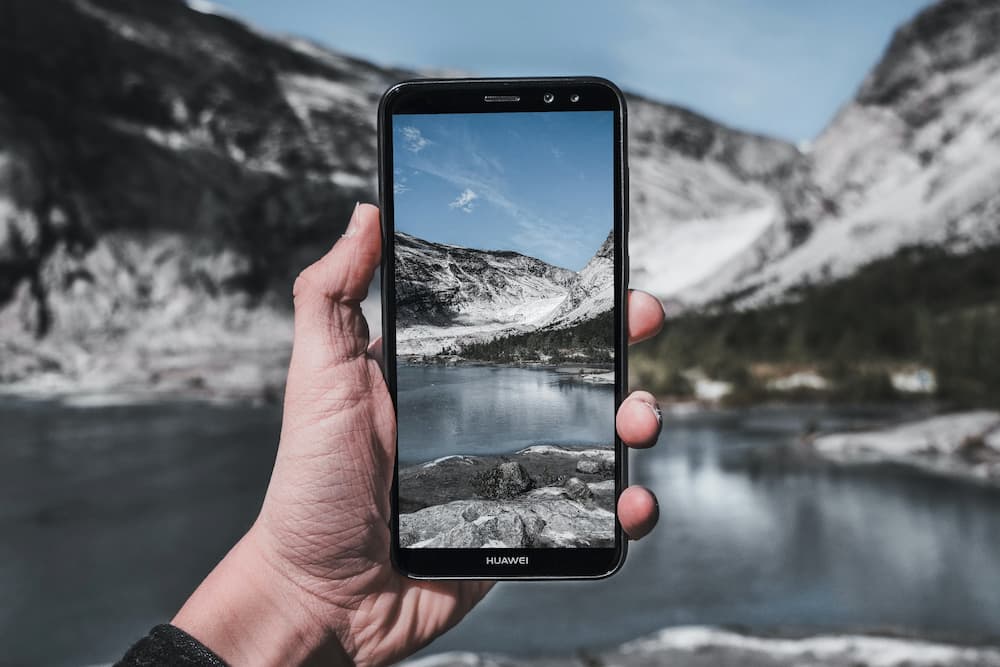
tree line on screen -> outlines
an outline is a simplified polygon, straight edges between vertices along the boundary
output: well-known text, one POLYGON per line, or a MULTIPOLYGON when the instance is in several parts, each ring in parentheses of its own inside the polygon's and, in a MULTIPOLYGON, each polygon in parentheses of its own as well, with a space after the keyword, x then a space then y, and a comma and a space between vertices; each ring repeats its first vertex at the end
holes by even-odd
POLYGON ((501 337, 490 341, 465 344, 459 349, 445 350, 446 354, 453 353, 469 359, 502 363, 525 363, 529 362, 558 363, 576 362, 583 363, 608 363, 614 360, 613 323, 613 314, 611 310, 592 319, 570 327, 552 330, 542 329, 530 332, 501 337))
MULTIPOLYGON (((750 403, 777 397, 777 390, 769 390, 760 368, 813 368, 831 383, 827 390, 800 390, 797 397, 855 401, 891 400, 901 398, 890 381, 890 372, 910 364, 934 370, 938 386, 934 398, 953 404, 1000 407, 1000 247, 983 248, 959 255, 935 247, 909 247, 863 268, 850 277, 832 283, 800 285, 787 302, 741 312, 726 302, 669 320, 661 336, 637 347, 632 354, 633 381, 662 395, 689 397, 692 392, 689 369, 699 368, 710 378, 731 382, 733 389, 729 403, 750 403)), ((797 393, 780 392, 782 399, 795 398, 797 393)))

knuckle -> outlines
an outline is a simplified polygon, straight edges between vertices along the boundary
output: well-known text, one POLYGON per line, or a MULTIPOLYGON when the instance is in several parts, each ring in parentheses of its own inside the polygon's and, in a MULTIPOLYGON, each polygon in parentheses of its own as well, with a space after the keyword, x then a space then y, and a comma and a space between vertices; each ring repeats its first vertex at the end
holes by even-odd
POLYGON ((296 299, 309 293, 312 289, 312 282, 310 275, 313 271, 313 267, 310 266, 300 272, 297 276, 293 283, 292 291, 293 299, 296 299))

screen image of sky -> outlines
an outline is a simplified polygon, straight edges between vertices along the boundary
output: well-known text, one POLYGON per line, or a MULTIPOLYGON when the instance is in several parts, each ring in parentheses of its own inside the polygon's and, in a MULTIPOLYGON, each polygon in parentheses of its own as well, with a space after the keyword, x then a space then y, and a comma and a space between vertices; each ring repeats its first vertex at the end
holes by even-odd
POLYGON ((434 242, 488 250, 512 250, 576 272, 585 266, 613 228, 614 142, 613 112, 605 111, 458 114, 409 114, 393 116, 394 219, 397 230, 434 242))

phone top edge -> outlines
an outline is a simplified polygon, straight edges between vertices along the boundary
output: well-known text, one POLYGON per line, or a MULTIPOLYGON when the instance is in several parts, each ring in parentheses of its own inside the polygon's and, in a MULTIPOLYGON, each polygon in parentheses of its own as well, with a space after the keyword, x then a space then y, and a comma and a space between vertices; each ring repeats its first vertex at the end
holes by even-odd
POLYGON ((617 112, 623 120, 627 114, 627 102, 624 94, 615 83, 605 78, 596 76, 554 76, 550 77, 495 77, 415 78, 397 82, 386 89, 379 101, 378 114, 380 119, 393 115, 404 115, 420 113, 460 113, 472 111, 449 107, 456 101, 447 99, 449 95, 488 94, 512 93, 525 88, 524 93, 548 86, 564 89, 575 86, 585 86, 602 90, 601 100, 597 103, 585 98, 579 106, 559 101, 554 105, 534 103, 527 100, 520 100, 493 105, 483 100, 463 99, 462 106, 475 106, 475 112, 526 112, 587 111, 604 110, 617 112), (425 107, 420 110, 399 107, 413 106, 418 102, 425 107), (444 109, 436 109, 437 104, 443 105, 444 109))

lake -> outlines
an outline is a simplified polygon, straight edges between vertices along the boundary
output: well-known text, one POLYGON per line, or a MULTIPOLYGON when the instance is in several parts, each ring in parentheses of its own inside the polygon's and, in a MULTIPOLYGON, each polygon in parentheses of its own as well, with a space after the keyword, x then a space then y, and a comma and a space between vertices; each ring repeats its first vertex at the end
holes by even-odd
MULTIPOLYGON (((465 622, 424 651, 456 649, 543 653, 607 646, 671 624, 727 624, 758 631, 801 632, 873 629, 964 641, 1000 641, 1000 493, 893 467, 838 468, 801 463, 772 454, 791 446, 811 422, 826 430, 864 424, 888 416, 885 411, 793 407, 671 417, 657 448, 632 455, 633 478, 659 494, 663 516, 657 532, 632 548, 624 571, 607 581, 500 585, 465 622)), ((264 493, 280 427, 280 408, 175 403, 126 407, 75 408, 56 404, 7 400, 0 404, 0 573, 0 643, 4 664, 85 665, 113 660, 152 625, 168 621, 183 600, 252 521, 264 493)))
POLYGON ((582 382, 570 375, 549 370, 483 365, 400 365, 397 374, 398 389, 400 460, 403 465, 419 463, 450 455, 491 455, 509 453, 537 444, 558 444, 612 446, 614 434, 614 385, 582 382))

